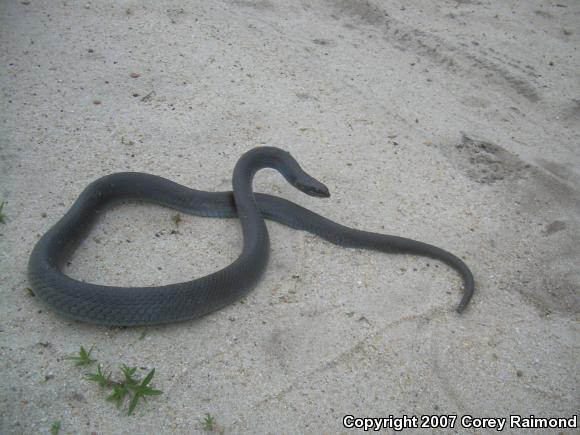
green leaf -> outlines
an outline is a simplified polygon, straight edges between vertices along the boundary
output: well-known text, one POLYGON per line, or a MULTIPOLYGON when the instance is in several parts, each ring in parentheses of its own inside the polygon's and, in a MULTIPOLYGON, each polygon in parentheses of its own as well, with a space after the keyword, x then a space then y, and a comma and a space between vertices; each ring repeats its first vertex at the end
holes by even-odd
POLYGON ((141 387, 145 387, 151 381, 153 377, 155 372, 155 368, 153 368, 141 383, 140 386, 141 387))
POLYGON ((97 361, 95 360, 90 358, 90 355, 92 351, 94 346, 93 345, 87 353, 86 349, 82 346, 81 345, 79 353, 79 356, 70 356, 65 359, 75 361, 75 366, 89 365, 97 361))
POLYGON ((91 381, 96 382, 98 383, 100 387, 104 387, 110 385, 110 380, 111 374, 110 372, 108 376, 105 376, 101 369, 100 363, 97 368, 97 373, 87 375, 87 379, 91 381))
POLYGON ((128 415, 131 415, 133 412, 138 402, 140 396, 138 395, 140 394, 135 394, 129 405, 128 415))
POLYGON ((135 373, 137 369, 137 367, 133 367, 131 368, 124 364, 123 364, 121 368, 122 373, 123 372, 125 379, 125 383, 129 385, 133 385, 137 383, 137 380, 132 377, 135 373))
POLYGON ((145 387, 145 389, 141 391, 141 394, 145 396, 151 396, 160 395, 164 393, 160 390, 156 390, 149 387, 145 387))
POLYGON ((107 397, 107 400, 110 401, 114 402, 118 408, 120 407, 129 391, 126 385, 122 384, 115 384, 113 387, 113 393, 107 397))

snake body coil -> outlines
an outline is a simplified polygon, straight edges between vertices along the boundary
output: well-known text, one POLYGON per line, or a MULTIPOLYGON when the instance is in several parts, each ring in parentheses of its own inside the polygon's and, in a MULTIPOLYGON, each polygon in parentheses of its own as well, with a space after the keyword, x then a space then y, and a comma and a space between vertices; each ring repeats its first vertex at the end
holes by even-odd
POLYGON ((38 241, 31 254, 28 267, 29 279, 34 293, 56 312, 64 316, 84 322, 108 325, 123 325, 127 326, 161 324, 192 319, 221 308, 239 299, 255 286, 267 266, 269 254, 269 237, 263 218, 271 219, 295 229, 308 231, 340 246, 423 255, 444 261, 459 272, 464 280, 464 294, 456 311, 460 312, 468 305, 474 290, 474 278, 464 262, 447 251, 428 244, 400 237, 361 231, 340 225, 282 198, 264 194, 253 194, 251 181, 258 170, 268 167, 276 169, 296 188, 312 196, 329 197, 328 188, 305 173, 290 154, 277 148, 261 147, 245 153, 236 164, 233 176, 233 192, 207 192, 190 189, 160 177, 142 173, 118 173, 103 177, 90 184, 81 194, 68 212, 38 241), (238 259, 223 269, 192 281, 156 287, 128 287, 105 286, 82 282, 67 276, 61 271, 65 261, 87 235, 103 209, 112 202, 125 199, 137 199, 159 204, 196 216, 239 218, 243 232, 243 249, 238 259))

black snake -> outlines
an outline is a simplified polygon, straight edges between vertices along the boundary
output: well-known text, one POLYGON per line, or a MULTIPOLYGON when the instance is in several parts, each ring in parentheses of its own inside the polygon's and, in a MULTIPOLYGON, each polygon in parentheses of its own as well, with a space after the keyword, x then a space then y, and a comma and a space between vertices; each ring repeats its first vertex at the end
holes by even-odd
POLYGON ((28 271, 33 292, 58 314, 84 322, 108 325, 152 325, 193 319, 223 307, 237 300, 254 287, 266 268, 269 256, 269 237, 263 218, 271 219, 295 229, 308 231, 340 246, 428 256, 445 262, 458 271, 464 279, 464 293, 456 311, 462 312, 469 302, 474 292, 474 281, 472 273, 463 261, 454 255, 438 247, 405 238, 362 231, 340 225, 282 198, 264 194, 254 194, 252 190, 253 177, 258 170, 269 167, 278 170, 290 184, 309 195, 317 197, 329 197, 328 188, 303 171, 290 153, 271 147, 260 147, 245 153, 236 164, 233 176, 233 192, 207 192, 190 189, 163 178, 143 173, 117 173, 100 178, 92 183, 84 190, 68 212, 38 241, 30 256, 28 271), (86 236, 105 207, 114 200, 137 199, 159 204, 196 216, 240 218, 243 234, 243 250, 238 259, 223 269, 192 281, 156 287, 122 287, 98 285, 79 281, 65 275, 61 270, 67 259, 86 236))

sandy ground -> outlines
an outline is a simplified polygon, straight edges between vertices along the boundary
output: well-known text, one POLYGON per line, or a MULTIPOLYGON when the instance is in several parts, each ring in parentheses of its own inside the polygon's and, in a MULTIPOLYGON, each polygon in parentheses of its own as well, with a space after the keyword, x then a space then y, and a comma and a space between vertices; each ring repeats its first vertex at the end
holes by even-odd
MULTIPOLYGON (((574 0, 542 1, 346 1, 23 1, 0 1, 0 123, 1 171, 0 200, 5 201, 5 223, 0 225, 0 270, 1 434, 48 434, 53 421, 61 422, 61 433, 84 434, 199 433, 205 412, 215 417, 217 433, 352 433, 342 426, 343 415, 370 416, 444 414, 503 417, 511 414, 570 417, 579 410, 580 342, 579 338, 580 190, 580 3, 574 0), (425 258, 342 249, 310 235, 269 222, 272 250, 270 266, 259 286, 241 302, 196 321, 161 327, 119 329, 86 325, 58 317, 27 291, 26 262, 36 239, 63 215, 86 184, 105 174, 127 170, 153 173, 201 190, 229 190, 234 162, 246 150, 263 144, 287 148, 311 174, 328 184, 333 196, 327 200, 312 199, 291 188, 274 170, 258 174, 255 189, 286 197, 345 225, 415 238, 446 248, 465 259, 477 278, 477 293, 464 315, 455 314, 462 280, 443 264, 425 258), (83 371, 64 359, 82 346, 94 346, 93 355, 107 366, 136 365, 141 375, 155 366, 154 386, 165 391, 128 417, 104 399, 107 394, 83 378, 83 371)), ((72 259, 67 273, 92 282, 122 285, 156 285, 187 280, 221 268, 237 257, 242 244, 238 221, 185 217, 176 229, 171 209, 133 203, 111 209, 72 259)), ((457 423, 453 433, 470 432, 457 423)), ((405 433, 430 433, 434 431, 415 429, 405 433)))

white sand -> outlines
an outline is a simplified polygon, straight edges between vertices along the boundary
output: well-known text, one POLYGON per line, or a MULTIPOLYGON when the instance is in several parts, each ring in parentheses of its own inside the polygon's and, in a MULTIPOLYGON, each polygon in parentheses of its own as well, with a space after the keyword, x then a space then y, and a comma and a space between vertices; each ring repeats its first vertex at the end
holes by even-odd
MULTIPOLYGON (((47 434, 53 421, 60 421, 63 434, 111 434, 198 433, 203 413, 212 413, 222 433, 352 433, 342 427, 343 415, 369 416, 445 414, 503 417, 511 415, 570 416, 579 409, 579 315, 580 106, 579 1, 346 1, 90 1, 0 1, 0 201, 5 201, 6 224, 0 225, 0 368, 0 432, 4 434, 47 434), (99 327, 63 320, 27 293, 26 262, 36 239, 61 217, 87 183, 103 175, 128 170, 152 173, 203 190, 229 190, 233 165, 244 151, 262 144, 284 147, 332 190, 329 201, 310 198, 293 189, 273 170, 258 174, 255 189, 291 199, 345 225, 415 238, 447 249, 463 257, 476 275, 477 292, 469 309, 461 317, 452 310, 459 299, 461 279, 443 264, 424 258, 348 250, 330 245, 310 235, 269 222, 272 250, 269 272, 245 300, 196 321, 161 327, 123 329, 99 327), (165 392, 128 417, 103 399, 107 394, 83 379, 83 371, 62 359, 82 346, 95 346, 94 355, 113 369, 121 362, 158 371, 152 384, 165 392)), ((229 264, 242 248, 238 221, 184 217, 175 235, 172 211, 142 204, 112 208, 71 261, 69 275, 97 283, 157 285, 191 279, 229 264)))

